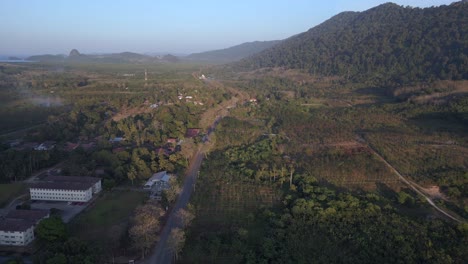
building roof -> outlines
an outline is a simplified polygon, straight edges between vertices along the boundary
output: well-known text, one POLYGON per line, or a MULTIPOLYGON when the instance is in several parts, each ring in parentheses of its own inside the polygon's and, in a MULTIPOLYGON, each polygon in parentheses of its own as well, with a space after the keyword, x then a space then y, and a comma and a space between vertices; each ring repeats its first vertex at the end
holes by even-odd
POLYGON ((43 181, 56 182, 66 182, 85 183, 93 183, 93 184, 98 182, 102 179, 101 178, 85 176, 48 176, 44 178, 43 181))
POLYGON ((42 181, 31 184, 31 188, 43 189, 68 190, 86 190, 92 188, 94 184, 100 181, 101 179, 96 177, 80 176, 46 176, 42 181))
POLYGON ((161 180, 162 181, 168 183, 171 177, 169 174, 167 174, 163 176, 161 180))
POLYGON ((151 181, 158 181, 162 180, 165 175, 167 175, 167 171, 160 171, 162 172, 154 173, 152 176, 148 181, 148 182, 151 181))
POLYGON ((4 217, 7 219, 27 220, 29 221, 36 222, 48 216, 49 215, 49 211, 45 210, 12 210, 4 217))
POLYGON ((176 143, 177 141, 177 139, 175 138, 167 138, 167 143, 176 143))
POLYGON ((199 135, 201 129, 197 128, 188 128, 186 132, 185 137, 190 138, 192 138, 198 136, 198 133, 199 135))
POLYGON ((95 183, 93 182, 50 182, 45 181, 41 182, 35 183, 31 185, 31 188, 42 189, 46 189, 65 190, 87 190, 91 188, 92 188, 95 183))
POLYGON ((26 220, 18 219, 2 219, 4 220, 0 220, 0 230, 5 231, 16 232, 14 231, 21 232, 25 231, 33 226, 34 226, 35 222, 26 220))
POLYGON ((80 143, 78 143, 66 142, 65 147, 64 145, 64 150, 68 152, 75 150, 76 148, 80 146, 80 143))

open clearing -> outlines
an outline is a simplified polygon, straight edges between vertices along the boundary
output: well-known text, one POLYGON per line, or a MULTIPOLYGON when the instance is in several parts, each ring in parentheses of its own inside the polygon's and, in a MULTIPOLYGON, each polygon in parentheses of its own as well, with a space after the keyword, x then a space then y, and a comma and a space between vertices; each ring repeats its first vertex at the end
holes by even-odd
POLYGON ((76 218, 72 223, 72 234, 86 240, 98 240, 105 243, 105 242, 114 241, 111 243, 117 243, 121 235, 125 232, 126 224, 134 209, 146 199, 146 193, 127 191, 113 191, 104 193, 92 206, 76 218))
POLYGON ((19 195, 23 192, 26 191, 26 186, 22 183, 13 183, 11 184, 0 184, 0 207, 4 207, 5 206, 13 199, 19 195))

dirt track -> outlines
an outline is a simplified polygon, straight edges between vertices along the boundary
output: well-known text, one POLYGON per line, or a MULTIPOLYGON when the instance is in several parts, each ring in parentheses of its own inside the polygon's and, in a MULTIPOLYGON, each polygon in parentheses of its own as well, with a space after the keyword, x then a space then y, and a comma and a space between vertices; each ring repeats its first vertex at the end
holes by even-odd
MULTIPOLYGON (((400 180, 406 184, 417 193, 425 198, 426 201, 433 207, 438 211, 449 218, 450 219, 458 223, 461 223, 465 221, 463 220, 464 221, 458 219, 453 216, 447 211, 441 208, 435 204, 433 200, 420 190, 419 190, 417 186, 400 174, 400 172, 388 162, 369 144, 368 143, 368 147, 372 152, 372 153, 388 166, 399 178, 400 180)), ((360 138, 361 141, 366 142, 364 138, 360 138)))

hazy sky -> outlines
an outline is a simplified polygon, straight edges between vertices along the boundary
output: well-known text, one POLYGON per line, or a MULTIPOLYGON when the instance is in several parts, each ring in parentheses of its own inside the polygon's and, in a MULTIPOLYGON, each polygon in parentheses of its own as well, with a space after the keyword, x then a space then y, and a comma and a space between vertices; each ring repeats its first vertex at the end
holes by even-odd
MULTIPOLYGON (((0 54, 6 55, 57 54, 68 54, 73 47, 83 53, 132 51, 137 52, 160 52, 189 53, 224 48, 250 41, 283 39, 306 30, 343 11, 362 11, 388 1, 382 0, 255 0, 137 0, 80 0, 76 1, 62 0, 0 0, 0 54)), ((449 4, 455 0, 393 0, 396 4, 423 7, 449 4)))

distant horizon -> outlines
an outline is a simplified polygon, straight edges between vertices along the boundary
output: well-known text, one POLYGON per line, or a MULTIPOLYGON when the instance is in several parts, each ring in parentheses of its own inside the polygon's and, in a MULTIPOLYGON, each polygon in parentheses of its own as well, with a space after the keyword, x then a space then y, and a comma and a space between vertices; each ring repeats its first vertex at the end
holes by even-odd
MULTIPOLYGON (((144 0, 128 2, 118 2, 107 0, 96 2, 87 1, 73 2, 58 2, 51 0, 36 1, 14 0, 5 0, 0 3, 0 10, 7 10, 0 13, 0 23, 7 26, 0 28, 0 35, 3 39, 0 45, 0 57, 14 56, 23 58, 36 55, 68 55, 71 50, 75 49, 84 54, 105 54, 127 52, 143 54, 171 54, 179 56, 227 48, 248 42, 278 40, 282 40, 305 31, 344 11, 363 11, 387 2, 386 0, 359 0, 351 2, 338 0, 316 3, 306 0, 295 1, 293 5, 280 1, 259 0, 252 3, 246 0, 224 3, 212 0, 201 0, 194 4, 190 2, 176 3, 160 3, 156 1, 144 0)), ((404 6, 425 7, 447 5, 458 1, 448 0, 399 0, 391 2, 404 6)))

